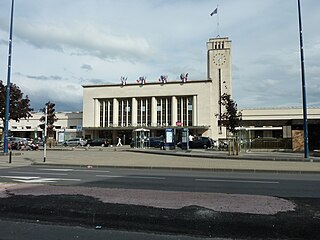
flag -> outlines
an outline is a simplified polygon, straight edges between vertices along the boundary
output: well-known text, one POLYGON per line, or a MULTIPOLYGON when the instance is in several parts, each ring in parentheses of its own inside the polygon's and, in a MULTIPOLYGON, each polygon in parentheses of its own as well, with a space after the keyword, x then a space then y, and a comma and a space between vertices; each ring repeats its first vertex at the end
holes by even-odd
POLYGON ((214 11, 210 13, 210 16, 212 16, 216 14, 217 14, 218 9, 216 7, 214 11))

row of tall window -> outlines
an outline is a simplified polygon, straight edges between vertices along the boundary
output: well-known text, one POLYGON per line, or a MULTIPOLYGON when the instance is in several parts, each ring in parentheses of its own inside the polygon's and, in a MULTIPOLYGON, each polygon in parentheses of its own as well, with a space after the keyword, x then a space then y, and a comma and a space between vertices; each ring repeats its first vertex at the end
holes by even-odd
POLYGON ((160 126, 168 126, 172 125, 172 112, 171 105, 172 107, 171 98, 167 98, 163 97, 165 98, 157 98, 157 125, 160 126))
MULTIPOLYGON (((158 126, 167 126, 176 125, 172 121, 172 97, 156 97, 156 121, 158 126)), ((193 96, 181 96, 177 98, 177 114, 176 119, 184 126, 192 126, 193 112, 193 96)), ((151 126, 152 120, 152 97, 147 97, 145 98, 136 98, 137 102, 136 123, 142 126, 151 126)), ((132 98, 120 98, 122 99, 117 99, 118 103, 118 114, 117 125, 123 127, 132 125, 132 98)), ((114 103, 113 99, 99 99, 100 109, 100 127, 112 127, 114 124, 114 103)))
POLYGON ((113 125, 113 99, 103 99, 99 101, 100 105, 100 126, 107 127, 109 127, 113 125))
POLYGON ((192 118, 193 102, 193 98, 191 97, 177 97, 177 109, 178 121, 182 123, 184 127, 185 126, 192 126, 192 118))
POLYGON ((147 125, 147 126, 151 125, 151 98, 138 98, 137 101, 137 121, 138 125, 147 125))

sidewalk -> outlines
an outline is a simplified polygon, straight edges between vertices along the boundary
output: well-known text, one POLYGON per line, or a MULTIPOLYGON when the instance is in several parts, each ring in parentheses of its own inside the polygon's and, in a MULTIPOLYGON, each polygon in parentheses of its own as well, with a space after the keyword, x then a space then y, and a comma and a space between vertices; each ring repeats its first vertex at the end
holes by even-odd
POLYGON ((110 167, 143 168, 174 169, 200 170, 223 171, 286 172, 303 173, 320 173, 320 157, 311 157, 308 161, 303 158, 303 154, 299 153, 269 152, 258 152, 242 153, 237 156, 229 156, 227 152, 199 150, 186 151, 178 150, 140 149, 134 149, 124 146, 125 147, 89 148, 91 149, 81 148, 62 148, 48 149, 47 153, 46 162, 43 161, 43 151, 35 151, 15 152, 23 155, 12 155, 12 163, 8 163, 8 156, 0 156, 0 167, 15 167, 33 164, 44 165, 55 165, 88 167, 92 166, 99 167, 110 167))

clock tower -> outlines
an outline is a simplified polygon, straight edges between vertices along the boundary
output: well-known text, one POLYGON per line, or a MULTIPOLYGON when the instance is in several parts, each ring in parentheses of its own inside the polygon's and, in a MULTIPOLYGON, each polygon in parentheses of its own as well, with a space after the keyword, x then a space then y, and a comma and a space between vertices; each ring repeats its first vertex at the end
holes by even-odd
MULTIPOLYGON (((231 40, 228 39, 228 37, 219 37, 215 38, 211 38, 207 43, 207 78, 212 81, 212 104, 215 118, 220 121, 222 113, 224 109, 219 102, 222 95, 226 93, 232 96, 232 76, 231 45, 231 40)), ((222 135, 222 128, 220 125, 218 128, 218 133, 222 135)), ((213 125, 217 125, 217 121, 214 121, 213 125)))
POLYGON ((225 93, 232 95, 232 73, 231 62, 232 64, 231 57, 231 40, 229 40, 227 36, 223 38, 215 38, 209 39, 209 42, 207 42, 207 51, 208 49, 207 56, 207 75, 208 79, 213 81, 214 88, 221 88, 221 96, 225 93))

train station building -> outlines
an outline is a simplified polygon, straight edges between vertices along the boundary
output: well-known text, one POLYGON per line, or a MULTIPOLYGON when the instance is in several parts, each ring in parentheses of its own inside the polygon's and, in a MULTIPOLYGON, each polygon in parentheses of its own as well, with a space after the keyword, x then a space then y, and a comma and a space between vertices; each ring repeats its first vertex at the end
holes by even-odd
MULTIPOLYGON (((60 142, 68 137, 67 132, 76 132, 76 136, 82 136, 89 139, 106 138, 115 143, 117 138, 121 137, 123 144, 129 144, 134 130, 141 128, 148 129, 151 137, 164 136, 166 129, 173 129, 177 142, 181 136, 181 131, 186 127, 191 135, 209 137, 215 140, 225 139, 227 135, 225 128, 219 124, 220 117, 224 110, 219 101, 222 95, 226 93, 232 95, 232 44, 228 37, 210 38, 207 43, 207 71, 206 79, 189 79, 187 74, 181 74, 180 79, 174 80, 163 76, 159 79, 147 79, 141 78, 136 81, 129 82, 125 79, 116 84, 83 85, 83 113, 61 113, 60 122, 56 124, 56 141, 60 142)), ((286 149, 302 152, 304 147, 303 116, 302 108, 257 108, 255 109, 242 109, 242 120, 239 129, 244 142, 258 144, 257 147, 263 147, 266 142, 271 148, 286 149)), ((320 108, 308 108, 309 143, 310 149, 320 149, 320 108)), ((38 124, 39 117, 36 113, 33 119, 22 120, 18 123, 10 121, 9 126, 11 133, 26 137, 35 133, 41 134, 38 124)), ((2 124, 0 120, 0 129, 2 124)))
POLYGON ((223 131, 218 125, 219 117, 222 110, 218 103, 221 95, 225 93, 232 94, 231 57, 231 41, 227 38, 217 38, 209 40, 207 44, 208 74, 207 79, 189 80, 187 74, 181 76, 181 80, 161 79, 133 82, 119 82, 119 84, 93 85, 83 85, 83 128, 87 137, 106 137, 114 140, 117 136, 121 137, 126 136, 130 138, 133 130, 137 128, 146 128, 150 130, 151 136, 159 136, 164 134, 166 128, 171 128, 175 129, 177 135, 179 135, 179 129, 188 127, 190 134, 212 137, 216 139, 223 135, 223 131))

